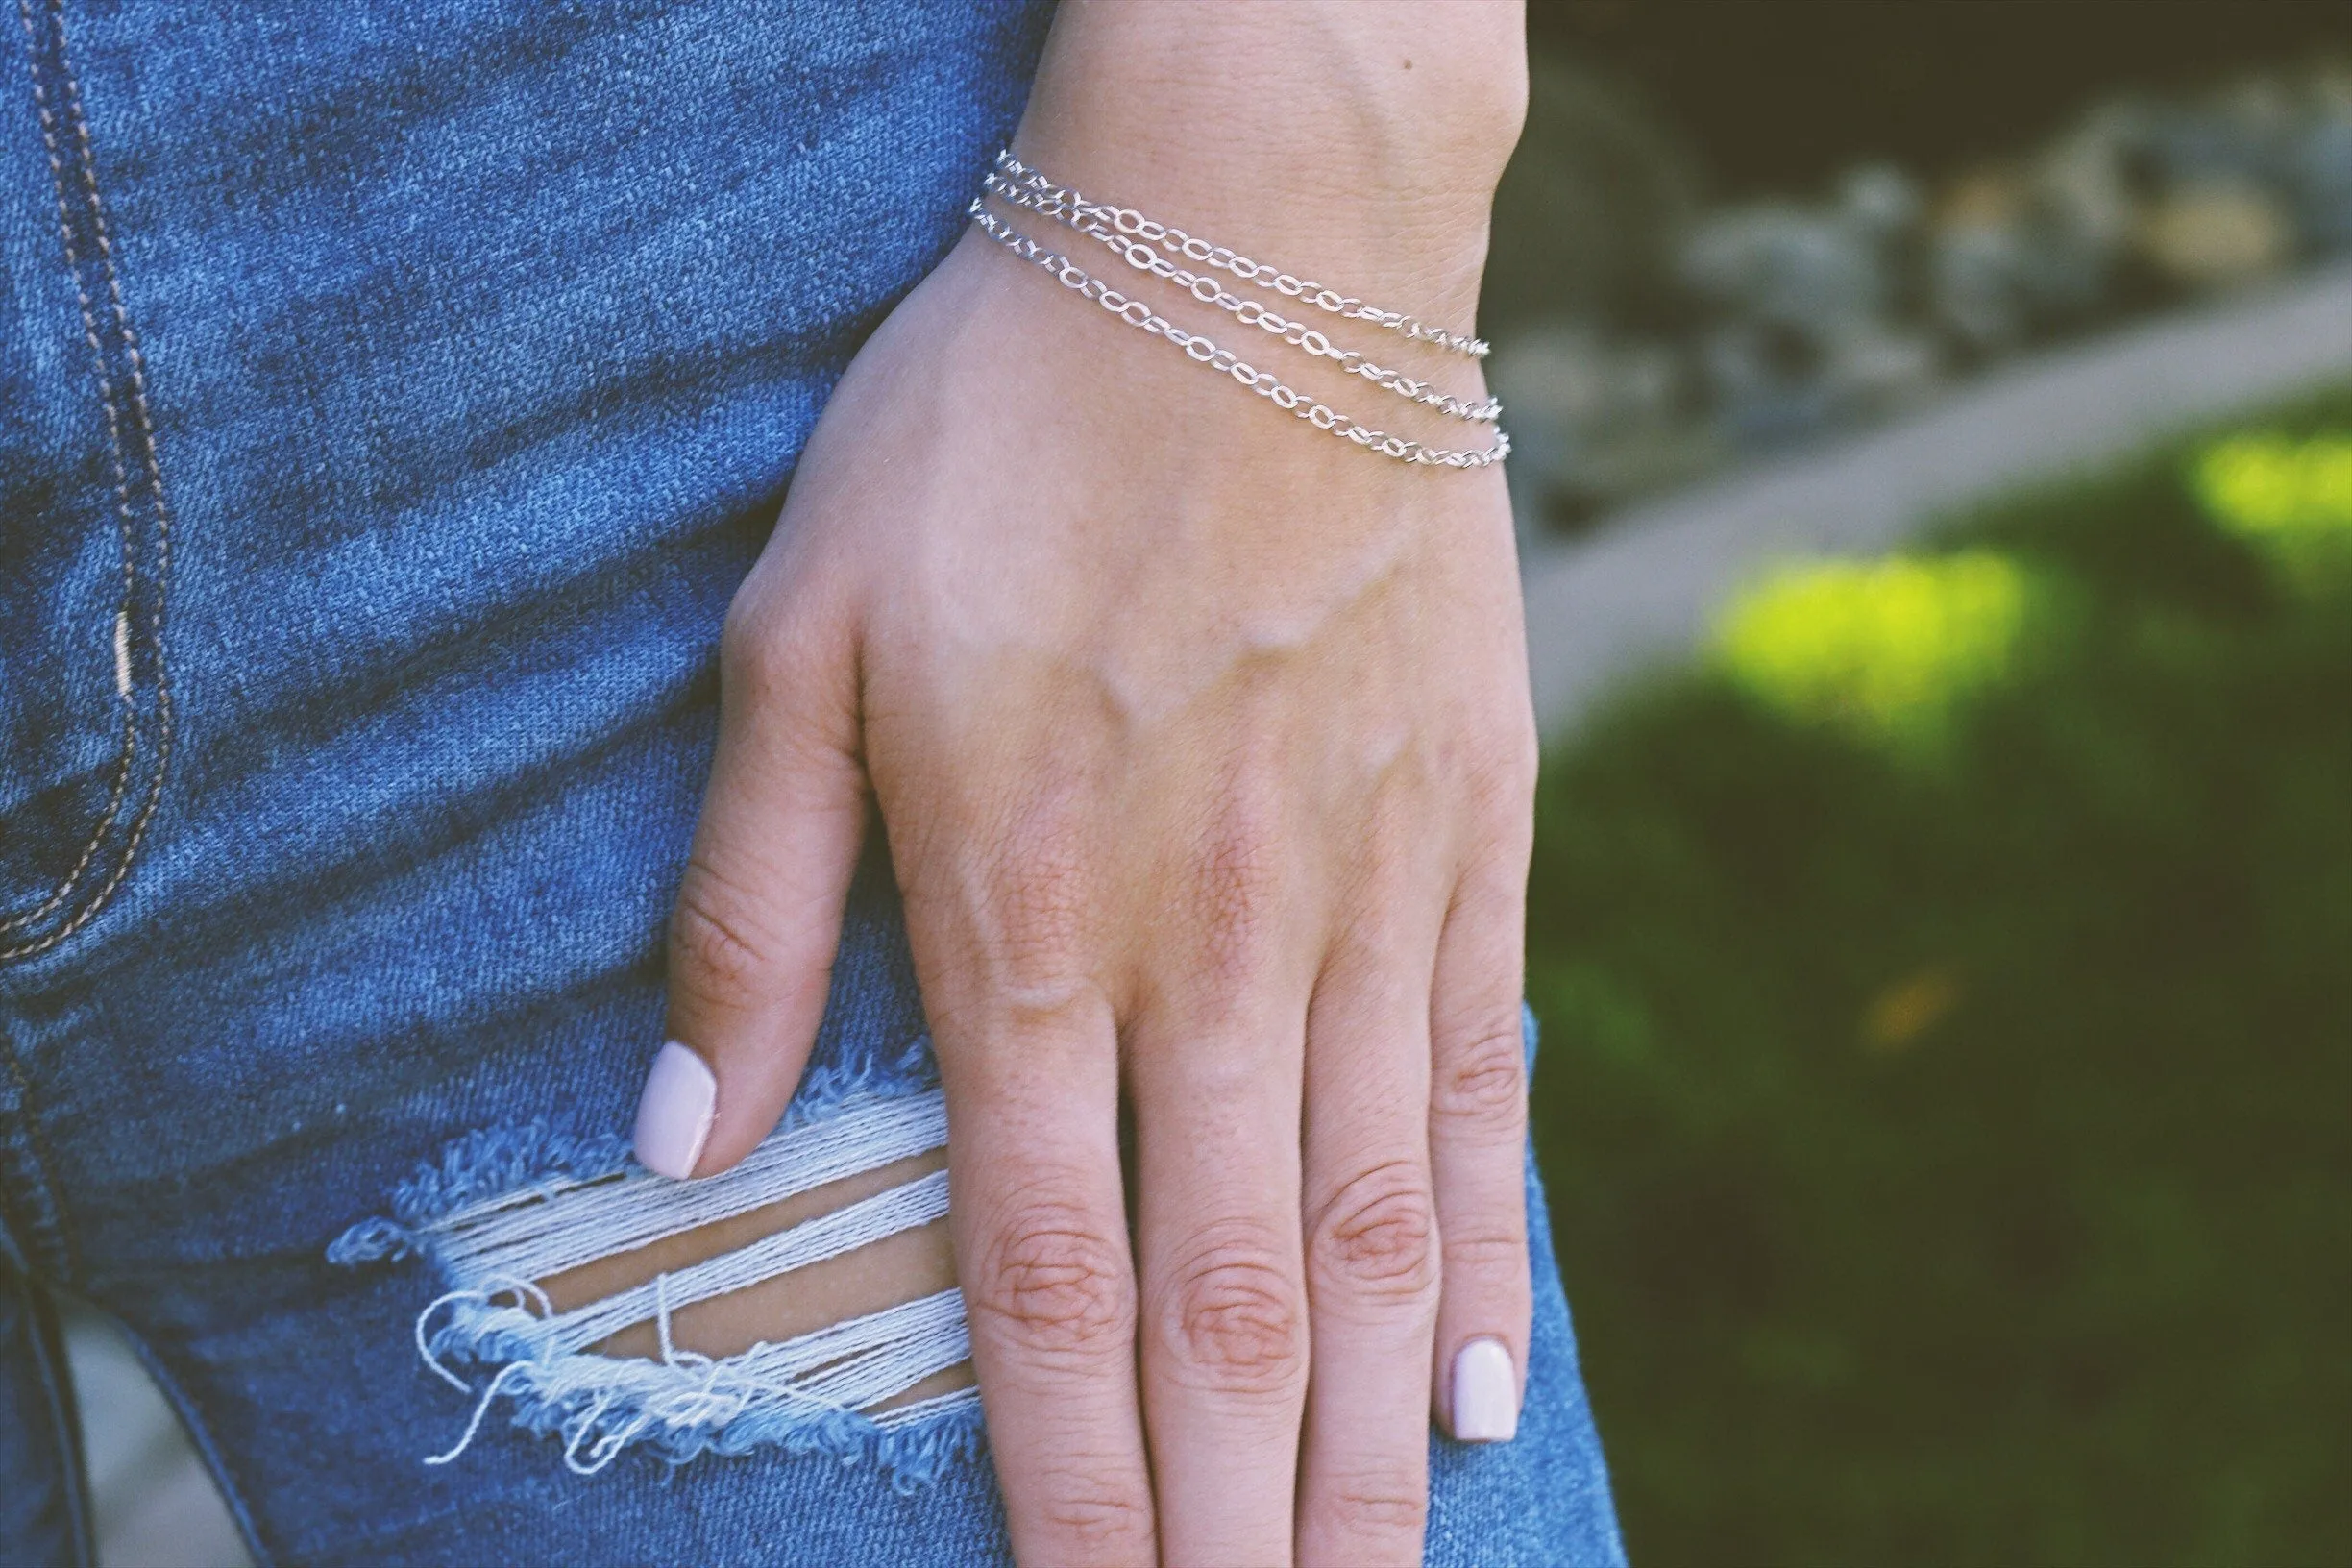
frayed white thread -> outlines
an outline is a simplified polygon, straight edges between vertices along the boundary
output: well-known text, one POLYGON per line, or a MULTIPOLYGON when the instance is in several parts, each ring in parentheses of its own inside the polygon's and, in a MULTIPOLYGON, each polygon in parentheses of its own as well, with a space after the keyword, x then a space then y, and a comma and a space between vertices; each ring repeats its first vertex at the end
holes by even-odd
POLYGON ((946 1145, 943 1094, 936 1090, 901 1098, 854 1103, 828 1119, 773 1135, 728 1173, 684 1184, 643 1172, 585 1181, 559 1177, 458 1209, 430 1225, 436 1252, 454 1276, 494 1274, 546 1279, 586 1263, 798 1195, 830 1183, 946 1145))
POLYGON ((454 1286, 420 1312, 413 1331, 420 1357, 438 1377, 472 1395, 474 1389, 443 1361, 443 1353, 504 1362, 481 1391, 458 1443, 426 1462, 446 1465, 466 1451, 500 1396, 516 1401, 519 1420, 561 1435, 565 1467, 583 1477, 600 1472, 633 1442, 656 1438, 674 1458, 713 1443, 818 1442, 830 1446, 890 1437, 880 1453, 905 1453, 926 1470, 977 1440, 968 1420, 948 1419, 976 1405, 977 1391, 967 1388, 869 1417, 861 1413, 969 1359, 968 1332, 959 1292, 951 1289, 719 1360, 677 1346, 673 1324, 676 1311, 940 1218, 946 1213, 947 1175, 935 1171, 613 1296, 559 1313, 535 1280, 712 1223, 945 1144, 943 1097, 932 1092, 847 1104, 821 1122, 778 1133, 728 1176, 686 1185, 641 1175, 587 1181, 555 1178, 452 1212, 427 1229, 426 1241, 454 1286), (655 1325, 659 1360, 593 1355, 586 1348, 649 1318, 655 1325), (451 1320, 436 1334, 430 1324, 445 1310, 451 1320))
MULTIPOLYGON (((812 1332, 783 1343, 762 1343, 723 1361, 671 1347, 671 1361, 578 1355, 516 1360, 502 1366, 477 1397, 476 1409, 456 1445, 425 1462, 448 1464, 471 1446, 492 1403, 512 1383, 529 1384, 537 1396, 560 1404, 586 1403, 563 1422, 566 1466, 584 1476, 601 1470, 631 1441, 654 1424, 698 1428, 720 1426, 753 1409, 796 1409, 812 1414, 854 1412, 968 1359, 968 1334, 958 1292, 951 1289, 812 1332), (626 1423, 591 1439, 605 1416, 625 1399, 632 1410, 626 1423), (664 1373, 688 1374, 683 1382, 668 1384, 664 1373)), ((907 1408, 934 1414, 977 1392, 968 1388, 907 1408)), ((920 1417, 892 1410, 888 1426, 899 1427, 920 1417)))
MULTIPOLYGON (((947 1211, 947 1173, 939 1170, 665 1276, 666 1287, 673 1310, 732 1292, 770 1278, 848 1252, 889 1236, 943 1217, 947 1211)), ((649 1283, 564 1312, 547 1322, 547 1341, 560 1352, 581 1351, 655 1315, 655 1288, 649 1283)))
POLYGON ((531 1363, 518 1360, 501 1368, 484 1387, 475 1408, 473 1414, 457 1443, 445 1453, 426 1458, 423 1461, 427 1466, 438 1466, 452 1462, 463 1454, 475 1438, 495 1398, 508 1380, 528 1370, 531 1363))
POLYGON ((880 1412, 871 1417, 877 1426, 888 1431, 919 1425, 979 1404, 979 1394, 976 1387, 965 1387, 880 1412))
POLYGON ((421 1359, 433 1373, 461 1391, 472 1393, 471 1385, 448 1369, 432 1351, 426 1330, 430 1318, 439 1309, 463 1301, 478 1303, 486 1307, 494 1304, 497 1294, 511 1290, 517 1295, 517 1308, 537 1305, 541 1318, 553 1315, 552 1304, 545 1291, 532 1282, 509 1278, 482 1287, 468 1287, 446 1292, 427 1305, 414 1321, 412 1335, 421 1359))
POLYGON ((594 1430, 597 1422, 612 1403, 613 1396, 609 1394, 598 1402, 568 1435, 563 1457, 567 1468, 576 1475, 593 1476, 608 1466, 625 1446, 639 1434, 653 1418, 650 1412, 640 1412, 633 1420, 599 1438, 589 1449, 589 1458, 584 1463, 578 1459, 576 1452, 581 1439, 594 1430))
POLYGON ((672 1316, 668 1294, 668 1273, 656 1273, 652 1283, 655 1292, 657 1335, 661 1360, 666 1365, 675 1366, 679 1363, 672 1335, 672 1316))
POLYGON ((811 1332, 782 1344, 758 1344, 739 1358, 741 1378, 753 1386, 789 1387, 817 1402, 854 1409, 876 1403, 969 1358, 968 1327, 959 1292, 953 1288, 811 1332))
POLYGON ((426 1331, 429 1320, 442 1308, 463 1300, 486 1300, 485 1292, 470 1289, 460 1289, 447 1292, 431 1301, 418 1315, 413 1324, 413 1338, 421 1360, 432 1373, 461 1391, 471 1392, 471 1385, 447 1368, 432 1352, 426 1331))

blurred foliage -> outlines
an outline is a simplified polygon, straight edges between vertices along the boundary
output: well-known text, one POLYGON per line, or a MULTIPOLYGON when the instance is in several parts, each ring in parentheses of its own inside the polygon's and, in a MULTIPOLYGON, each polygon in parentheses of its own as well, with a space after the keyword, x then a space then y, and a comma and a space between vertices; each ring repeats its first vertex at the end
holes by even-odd
POLYGON ((1718 641, 1724 667, 1732 681, 1799 721, 1846 723, 1865 737, 1912 747, 1943 740, 1956 709, 1969 696, 1999 682, 2009 671, 2025 625, 2029 588, 2026 573, 2005 555, 1972 550, 1930 559, 1897 558, 1874 563, 1836 561, 1785 569, 1738 599, 1727 612, 1718 641))
POLYGON ((2200 456, 2195 472, 2200 499, 2217 521, 2272 557, 2301 587, 2322 593, 2352 575, 2352 436, 2315 436, 2303 441, 2276 435, 2246 435, 2216 443, 2200 456))
POLYGON ((1632 694, 1547 766, 1530 905, 1530 993, 1547 1030, 1535 1112, 1561 1261, 1636 1562, 2308 1562, 2351 1560, 2352 1136, 2352 596, 2267 552, 2281 510, 2232 463, 2342 449, 2352 393, 2264 423, 2261 449, 2188 442, 2103 478, 1995 505, 1955 523, 1945 556, 1784 580, 1733 616, 1718 661, 1632 694), (1926 710, 1943 732, 1930 767, 1886 741, 1889 715, 1926 710))

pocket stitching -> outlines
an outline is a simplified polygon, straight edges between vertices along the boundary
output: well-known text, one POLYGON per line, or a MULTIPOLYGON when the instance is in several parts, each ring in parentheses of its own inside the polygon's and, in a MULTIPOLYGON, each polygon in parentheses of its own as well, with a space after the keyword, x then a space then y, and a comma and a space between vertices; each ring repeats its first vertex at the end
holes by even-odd
MULTIPOLYGON (((73 162, 89 217, 114 331, 121 340, 131 405, 126 410, 101 340, 96 306, 84 278, 84 258, 75 242, 58 113, 41 75, 41 37, 31 0, 17 0, 35 97, 52 175, 65 262, 76 292, 107 425, 116 491, 124 589, 115 625, 127 650, 136 598, 136 525, 121 428, 129 414, 140 446, 139 455, 154 510, 156 604, 151 630, 141 640, 152 652, 157 698, 157 760, 148 790, 112 870, 61 927, 45 936, 0 950, 0 962, 32 956, 62 943, 103 909, 129 872, 159 802, 173 745, 173 700, 161 644, 169 582, 171 522, 154 440, 142 353, 122 296, 78 83, 67 49, 61 0, 49 0, 44 9, 54 39, 63 113, 75 140, 73 162)), ((71 899, 122 811, 138 747, 139 723, 128 656, 118 668, 117 690, 125 704, 124 734, 110 797, 73 868, 40 907, 0 922, 0 935, 22 934, 71 899)))

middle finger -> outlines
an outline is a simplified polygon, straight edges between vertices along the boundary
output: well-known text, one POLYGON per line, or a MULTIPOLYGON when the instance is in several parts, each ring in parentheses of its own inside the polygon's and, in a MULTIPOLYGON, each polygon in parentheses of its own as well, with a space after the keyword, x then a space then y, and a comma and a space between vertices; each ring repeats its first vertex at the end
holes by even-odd
POLYGON ((1198 977, 1208 966, 1186 966, 1188 996, 1157 996, 1144 1004, 1129 1031, 1128 1053, 1136 1120, 1141 1390, 1159 1507, 1162 1560, 1171 1568, 1199 1564, 1286 1564, 1290 1559, 1294 1482, 1308 1363, 1308 1332, 1298 1217, 1300 1082, 1305 988, 1268 988, 1252 998, 1201 996, 1198 977))

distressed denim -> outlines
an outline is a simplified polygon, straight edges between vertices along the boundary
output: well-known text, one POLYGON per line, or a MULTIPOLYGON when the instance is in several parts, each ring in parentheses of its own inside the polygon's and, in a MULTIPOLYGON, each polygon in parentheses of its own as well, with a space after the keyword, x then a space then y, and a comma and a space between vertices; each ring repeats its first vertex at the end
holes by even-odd
MULTIPOLYGON (((975 176, 1016 122, 1048 17, 1033 0, 329 5, 313 0, 7 0, 0 76, 0 1562, 67 1564, 86 1550, 49 1302, 70 1291, 121 1318, 189 1426, 263 1563, 1000 1563, 1007 1552, 974 1411, 900 1431, 733 1428, 622 1446, 581 1475, 545 1407, 496 1410, 459 1458, 435 1467, 478 1406, 419 1362, 417 1319, 446 1284, 418 1237, 459 1203, 622 1169, 635 1093, 660 1037, 662 922, 680 872, 714 737, 717 633, 831 385, 865 334, 953 241, 975 176)), ((1433 1441, 1432 1563, 1609 1563, 1623 1556, 1539 1207, 1536 1330, 1519 1439, 1482 1450, 1433 1441)), ((859 875, 814 1071, 794 1116, 925 1089, 933 1068, 888 866, 877 853, 859 875)))

